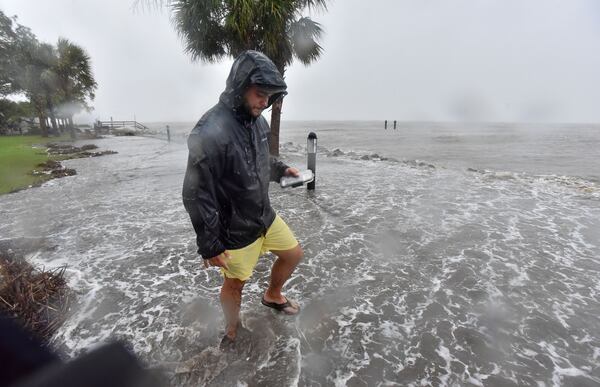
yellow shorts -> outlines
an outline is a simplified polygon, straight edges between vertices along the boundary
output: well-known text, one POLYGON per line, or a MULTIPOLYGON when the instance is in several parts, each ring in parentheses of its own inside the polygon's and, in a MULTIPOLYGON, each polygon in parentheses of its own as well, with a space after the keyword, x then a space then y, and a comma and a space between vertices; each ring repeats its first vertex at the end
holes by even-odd
POLYGON ((268 229, 266 235, 259 237, 256 241, 249 245, 240 249, 231 250, 227 250, 231 257, 227 262, 229 269, 221 268, 221 272, 225 277, 238 279, 242 281, 246 281, 251 277, 253 270, 257 263, 259 256, 269 251, 279 251, 292 249, 298 245, 298 242, 290 229, 280 216, 277 214, 272 224, 268 229))

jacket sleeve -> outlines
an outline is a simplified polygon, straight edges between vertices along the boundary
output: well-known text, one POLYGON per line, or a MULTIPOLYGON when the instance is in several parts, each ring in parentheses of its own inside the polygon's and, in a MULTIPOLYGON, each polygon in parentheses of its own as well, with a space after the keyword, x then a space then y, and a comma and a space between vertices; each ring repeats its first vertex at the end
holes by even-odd
POLYGON ((183 202, 192 222, 197 238, 198 253, 205 259, 209 259, 222 253, 226 250, 220 239, 220 219, 219 214, 220 208, 216 196, 216 184, 222 173, 223 167, 216 154, 212 154, 216 148, 215 144, 200 138, 196 135, 190 135, 188 142, 189 153, 188 162, 183 188, 183 202))
POLYGON ((270 158, 270 180, 276 182, 280 182, 281 177, 283 177, 286 170, 286 169, 290 167, 284 163, 273 156, 269 156, 270 158))

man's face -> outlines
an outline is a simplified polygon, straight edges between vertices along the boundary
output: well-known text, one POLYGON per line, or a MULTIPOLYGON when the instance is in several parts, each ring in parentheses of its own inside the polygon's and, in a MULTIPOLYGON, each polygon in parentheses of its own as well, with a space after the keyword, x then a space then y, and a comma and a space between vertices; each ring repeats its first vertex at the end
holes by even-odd
POLYGON ((272 94, 260 88, 255 85, 251 85, 247 90, 244 95, 244 105, 247 111, 251 116, 255 117, 259 117, 264 109, 268 106, 268 101, 272 94))

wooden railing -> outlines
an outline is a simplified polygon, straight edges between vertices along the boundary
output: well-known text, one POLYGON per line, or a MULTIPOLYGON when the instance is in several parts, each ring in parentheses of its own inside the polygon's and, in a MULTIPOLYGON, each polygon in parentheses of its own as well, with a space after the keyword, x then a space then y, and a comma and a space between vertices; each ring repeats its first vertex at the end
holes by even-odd
POLYGON ((124 127, 129 126, 144 131, 149 131, 148 127, 136 121, 119 121, 111 120, 109 121, 98 121, 94 124, 96 128, 105 128, 111 129, 124 127))

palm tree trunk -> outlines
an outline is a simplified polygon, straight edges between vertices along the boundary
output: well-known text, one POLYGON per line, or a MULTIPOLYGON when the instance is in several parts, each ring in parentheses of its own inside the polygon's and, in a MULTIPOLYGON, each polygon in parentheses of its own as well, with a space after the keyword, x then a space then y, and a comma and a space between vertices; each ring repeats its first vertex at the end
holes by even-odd
MULTIPOLYGON (((281 116, 283 100, 280 100, 272 105, 271 118, 271 122, 270 126, 271 130, 270 143, 270 154, 274 156, 279 156, 279 140, 281 116)), ((274 63, 283 77, 285 70, 285 65, 281 63, 274 63)))
POLYGON ((48 132, 46 123, 45 108, 45 104, 39 98, 33 97, 32 96, 31 100, 34 109, 36 113, 39 120, 39 123, 42 137, 48 137, 48 132))
POLYGON ((56 119, 53 113, 50 111, 49 113, 51 124, 52 127, 56 134, 61 133, 59 132, 57 124, 56 119))
POLYGON ((72 118, 72 116, 71 116, 66 119, 67 121, 67 125, 69 129, 70 135, 72 140, 74 140, 76 139, 76 135, 74 126, 72 118))
POLYGON ((281 100, 272 105, 271 118, 271 122, 270 126, 271 130, 270 147, 270 154, 274 156, 279 156, 279 140, 280 126, 282 106, 283 101, 281 100))
POLYGON ((51 125, 55 133, 58 134, 60 133, 58 129, 56 118, 54 114, 53 107, 52 103, 48 97, 46 97, 46 106, 48 113, 48 115, 50 119, 51 125))
POLYGON ((40 127, 42 133, 42 137, 48 137, 48 132, 46 124, 46 117, 40 112, 38 112, 38 116, 40 127))

